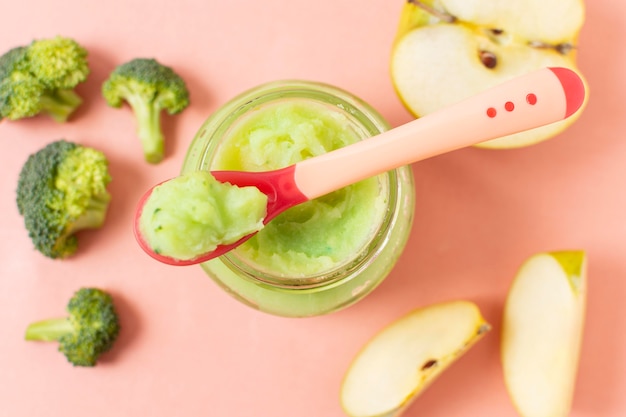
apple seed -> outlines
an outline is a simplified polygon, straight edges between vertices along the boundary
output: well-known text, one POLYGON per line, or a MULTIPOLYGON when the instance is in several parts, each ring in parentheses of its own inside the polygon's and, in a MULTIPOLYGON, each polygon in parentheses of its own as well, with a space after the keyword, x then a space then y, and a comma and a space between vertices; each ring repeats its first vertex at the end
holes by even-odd
POLYGON ((430 359, 423 364, 421 368, 422 371, 429 369, 438 364, 436 359, 430 359))
POLYGON ((496 67, 497 63, 497 59, 496 55, 489 51, 480 51, 479 53, 479 57, 483 65, 487 68, 492 69, 496 67))

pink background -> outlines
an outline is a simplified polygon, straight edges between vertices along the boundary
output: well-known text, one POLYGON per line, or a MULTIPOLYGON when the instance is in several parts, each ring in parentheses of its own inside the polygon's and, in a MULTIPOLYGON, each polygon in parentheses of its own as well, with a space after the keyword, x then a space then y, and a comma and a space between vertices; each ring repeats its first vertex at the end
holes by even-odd
POLYGON ((419 305, 460 298, 476 301, 494 328, 490 334, 436 381, 407 411, 406 416, 515 416, 502 380, 498 349, 503 300, 517 268, 531 253, 578 247, 589 253, 589 292, 587 324, 572 416, 606 417, 626 416, 626 188, 626 119, 623 108, 626 97, 626 3, 607 0, 588 1, 587 20, 579 42, 579 61, 592 89, 587 110, 571 130, 548 142, 520 150, 500 151, 465 149, 415 164, 417 199, 416 220, 406 252, 389 278, 369 298, 342 312, 312 319, 285 319, 253 311, 222 292, 198 267, 174 268, 152 261, 136 246, 130 227, 137 198, 152 184, 176 174, 195 131, 209 114, 239 92, 263 82, 284 78, 302 78, 331 83, 349 90, 371 103, 395 126, 411 119, 392 90, 387 60, 403 0, 358 2, 345 0, 287 1, 111 0, 107 2, 68 0, 47 1, 21 0, 4 7, 0 24, 0 50, 59 34, 76 38, 90 51, 91 77, 77 89, 86 101, 72 122, 61 126, 46 118, 0 123, 0 213, 0 327, 0 417, 73 416, 258 416, 341 417, 338 395, 341 379, 355 352, 382 326, 419 305), (113 199, 105 228, 80 235, 80 254, 66 261, 50 261, 33 250, 14 203, 18 172, 29 154, 61 137, 99 148, 110 157, 113 199), (154 57, 174 67, 185 78, 192 93, 192 105, 177 118, 164 117, 164 131, 169 138, 166 161, 155 167, 143 162, 131 111, 108 109, 99 93, 100 85, 114 66, 130 58, 154 57), (72 368, 54 346, 24 342, 22 333, 30 321, 63 314, 66 300, 80 286, 101 286, 115 295, 123 326, 118 346, 94 369, 72 368))

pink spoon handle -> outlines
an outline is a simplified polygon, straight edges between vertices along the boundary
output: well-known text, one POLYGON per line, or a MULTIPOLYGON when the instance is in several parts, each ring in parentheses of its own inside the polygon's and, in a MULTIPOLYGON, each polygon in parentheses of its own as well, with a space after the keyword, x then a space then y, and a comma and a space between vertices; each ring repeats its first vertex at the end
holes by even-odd
POLYGON ((294 181, 297 188, 310 200, 361 180, 404 165, 487 140, 500 137, 556 122, 565 119, 577 111, 585 100, 585 85, 576 73, 566 68, 545 68, 509 81, 440 111, 432 113, 377 136, 337 150, 295 164, 294 181))

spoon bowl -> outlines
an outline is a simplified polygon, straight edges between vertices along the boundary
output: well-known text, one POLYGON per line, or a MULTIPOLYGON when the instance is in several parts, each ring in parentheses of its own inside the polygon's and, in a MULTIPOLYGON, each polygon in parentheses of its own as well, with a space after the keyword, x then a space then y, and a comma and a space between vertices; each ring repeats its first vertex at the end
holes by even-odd
MULTIPOLYGON (((295 166, 291 165, 282 169, 258 172, 238 171, 210 171, 216 180, 241 187, 254 186, 267 196, 267 206, 266 215, 263 220, 264 225, 289 208, 309 200, 297 187, 294 181, 295 166)), ((154 252, 140 231, 139 223, 144 206, 155 187, 164 183, 159 183, 147 191, 139 200, 134 223, 134 233, 139 246, 148 254, 155 259, 164 263, 177 266, 186 266, 201 263, 222 255, 237 247, 252 237, 254 233, 245 236, 233 243, 220 245, 210 252, 189 260, 178 259, 154 252)))

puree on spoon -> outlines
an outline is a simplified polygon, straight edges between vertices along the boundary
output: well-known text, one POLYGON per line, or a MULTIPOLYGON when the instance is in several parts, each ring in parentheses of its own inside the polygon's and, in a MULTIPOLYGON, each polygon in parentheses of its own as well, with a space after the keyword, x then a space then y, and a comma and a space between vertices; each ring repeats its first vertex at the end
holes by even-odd
POLYGON ((233 243, 241 238, 262 228, 267 206, 267 196, 255 187, 239 187, 219 182, 208 171, 194 171, 165 182, 153 189, 144 205, 139 221, 139 229, 145 242, 158 254, 181 260, 188 260, 213 250, 219 245, 233 243))

